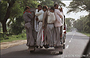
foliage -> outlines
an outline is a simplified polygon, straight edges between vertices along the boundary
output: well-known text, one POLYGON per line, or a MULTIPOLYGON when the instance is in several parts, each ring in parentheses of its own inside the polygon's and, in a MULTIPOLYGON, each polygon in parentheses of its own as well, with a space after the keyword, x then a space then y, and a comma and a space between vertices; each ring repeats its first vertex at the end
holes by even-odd
POLYGON ((82 33, 88 36, 89 37, 90 37, 90 33, 82 33))
POLYGON ((90 0, 73 0, 70 4, 68 8, 69 8, 69 9, 68 13, 73 11, 76 12, 77 12, 85 10, 88 12, 89 12, 89 14, 86 16, 85 17, 81 17, 81 18, 74 22, 74 27, 78 29, 78 31, 88 33, 90 33, 90 4, 90 0))
POLYGON ((54 2, 55 3, 56 3, 61 6, 67 6, 62 2, 60 1, 62 0, 53 0, 54 2))
POLYGON ((66 18, 66 22, 67 26, 71 26, 71 21, 70 23, 71 18, 66 18))
POLYGON ((71 21, 72 21, 76 20, 72 18, 66 18, 67 30, 70 30, 71 28, 71 21))
POLYGON ((16 35, 10 35, 3 38, 3 36, 4 34, 1 35, 0 33, 1 38, 0 36, 0 42, 9 42, 17 40, 26 40, 26 33, 24 31, 24 33, 16 35), (7 38, 9 39, 4 39, 7 38))
POLYGON ((1 34, 0 32, 0 41, 4 39, 3 36, 2 32, 1 34))
POLYGON ((24 8, 26 7, 24 6, 29 6, 31 8, 36 8, 39 3, 38 4, 37 0, 23 0, 19 1, 23 3, 21 3, 24 8))
POLYGON ((77 28, 78 31, 83 32, 90 33, 90 17, 88 16, 84 16, 86 17, 81 17, 81 18, 74 22, 74 27, 77 28))
POLYGON ((42 0, 41 4, 42 6, 46 5, 46 6, 50 7, 54 5, 54 2, 51 0, 42 0))
POLYGON ((21 23, 23 22, 23 18, 21 17, 18 18, 17 17, 15 22, 11 24, 11 33, 14 34, 18 35, 19 34, 23 32, 21 31, 25 28, 24 27, 21 23))
POLYGON ((90 12, 90 0, 73 0, 70 4, 68 8, 69 8, 71 9, 67 12, 75 11, 76 12, 80 11, 85 10, 89 12, 90 12))
POLYGON ((0 17, 0 21, 2 24, 2 26, 3 32, 7 32, 7 28, 6 23, 8 20, 9 18, 10 20, 8 24, 9 25, 11 24, 9 23, 13 21, 14 24, 14 18, 18 18, 18 17, 23 15, 23 13, 25 6, 30 6, 30 8, 36 8, 39 3, 38 4, 37 0, 1 0, 0 5, 0 15, 1 13, 0 17))
POLYGON ((20 7, 20 4, 16 1, 12 8, 11 7, 10 19, 13 18, 14 20, 15 16, 17 18, 20 16, 22 16, 24 10, 23 7, 20 7))
POLYGON ((40 1, 41 5, 44 6, 45 5, 49 7, 54 6, 55 2, 56 3, 60 6, 65 6, 65 4, 60 1, 62 0, 37 0, 40 1))
POLYGON ((7 2, 5 1, 1 1, 0 6, 0 20, 3 20, 4 19, 7 7, 7 2))

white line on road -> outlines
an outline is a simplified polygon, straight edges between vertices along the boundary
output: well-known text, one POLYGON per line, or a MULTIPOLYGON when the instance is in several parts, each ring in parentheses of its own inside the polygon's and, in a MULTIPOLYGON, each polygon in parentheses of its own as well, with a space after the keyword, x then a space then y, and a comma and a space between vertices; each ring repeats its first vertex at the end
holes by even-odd
POLYGON ((70 43, 72 41, 72 37, 69 42, 70 43))
POLYGON ((66 49, 68 49, 69 45, 68 46, 67 44, 66 49))
MULTIPOLYGON (((69 42, 69 44, 72 40, 75 34, 76 33, 74 33, 71 38, 69 42)), ((66 49, 68 49, 69 45, 68 46, 67 44, 66 49)))
POLYGON ((71 39, 72 39, 75 34, 76 33, 74 33, 71 39))
POLYGON ((70 43, 71 42, 73 37, 75 34, 75 32, 69 42, 70 43))
POLYGON ((70 39, 69 43, 72 41, 72 37, 71 40, 70 39))

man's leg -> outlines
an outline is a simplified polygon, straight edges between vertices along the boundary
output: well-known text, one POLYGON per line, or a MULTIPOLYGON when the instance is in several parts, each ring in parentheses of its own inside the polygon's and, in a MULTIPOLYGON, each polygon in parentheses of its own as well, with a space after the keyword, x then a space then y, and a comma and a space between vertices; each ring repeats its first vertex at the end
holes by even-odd
POLYGON ((56 27, 56 46, 60 46, 60 27, 56 27))
POLYGON ((34 38, 32 32, 32 28, 31 24, 27 24, 26 29, 27 41, 27 46, 34 46, 34 38), (28 26, 30 27, 27 27, 28 26))
POLYGON ((62 33, 63 29, 62 31, 62 25, 60 28, 60 39, 61 45, 63 42, 62 33))
POLYGON ((51 45, 51 30, 50 26, 52 25, 47 24, 47 33, 46 31, 47 37, 47 45, 51 45))
POLYGON ((30 41, 29 39, 30 45, 30 46, 34 46, 34 45, 35 41, 34 43, 35 40, 33 36, 32 29, 33 29, 31 25, 30 26, 29 31, 30 41))
POLYGON ((38 26, 39 30, 37 35, 37 39, 36 44, 37 46, 41 46, 41 42, 42 32, 42 22, 39 22, 39 28, 38 26))
POLYGON ((54 25, 52 23, 50 30, 51 35, 50 33, 51 37, 50 40, 51 38, 51 44, 50 42, 51 46, 54 46, 54 25))
POLYGON ((52 37, 52 46, 54 46, 54 38, 55 34, 54 29, 54 24, 53 27, 51 31, 52 37))
POLYGON ((60 41, 61 43, 60 38, 60 27, 56 27, 56 42, 55 51, 59 51, 60 54, 63 53, 63 46, 62 48, 60 41))
POLYGON ((27 44, 25 45, 29 46, 29 32, 28 34, 29 31, 26 27, 26 32, 27 40, 27 44))

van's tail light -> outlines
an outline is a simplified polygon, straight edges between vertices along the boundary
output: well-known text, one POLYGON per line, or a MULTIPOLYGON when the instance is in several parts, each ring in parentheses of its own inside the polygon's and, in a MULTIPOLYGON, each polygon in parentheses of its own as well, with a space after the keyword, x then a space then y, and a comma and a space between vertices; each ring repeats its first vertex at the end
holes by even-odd
POLYGON ((66 31, 63 33, 66 34, 66 31))

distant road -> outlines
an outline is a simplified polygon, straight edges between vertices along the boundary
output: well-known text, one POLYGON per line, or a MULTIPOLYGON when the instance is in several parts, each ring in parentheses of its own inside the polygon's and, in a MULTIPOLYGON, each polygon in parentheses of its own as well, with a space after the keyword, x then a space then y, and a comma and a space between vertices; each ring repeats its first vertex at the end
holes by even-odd
POLYGON ((50 54, 50 50, 43 49, 35 50, 37 51, 33 53, 29 53, 29 51, 27 51, 27 49, 26 44, 12 47, 7 49, 1 50, 1 58, 78 58, 82 55, 83 51, 86 46, 87 42, 89 41, 89 37, 87 37, 87 36, 77 32, 73 31, 74 32, 69 32, 67 33, 66 44, 66 49, 64 49, 64 53, 61 55, 52 55, 50 54))

